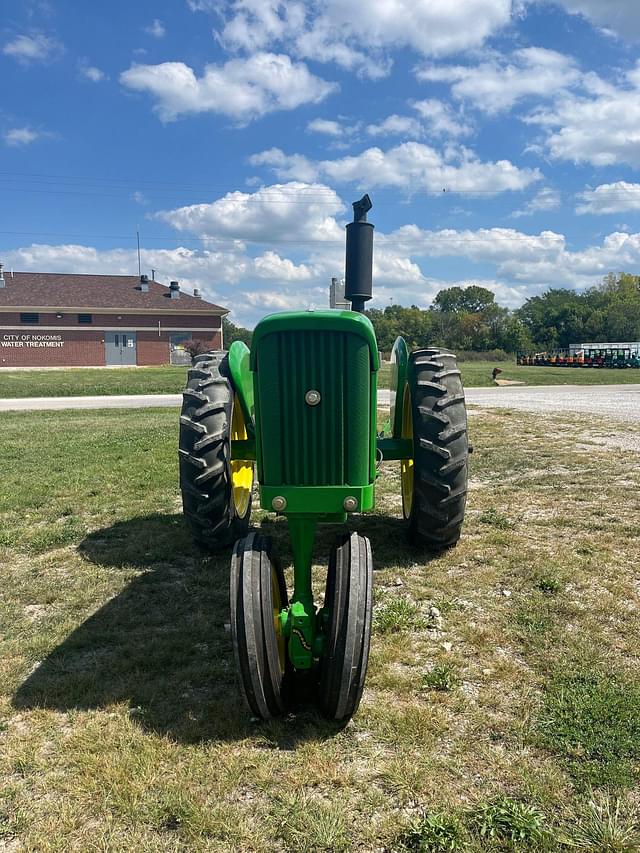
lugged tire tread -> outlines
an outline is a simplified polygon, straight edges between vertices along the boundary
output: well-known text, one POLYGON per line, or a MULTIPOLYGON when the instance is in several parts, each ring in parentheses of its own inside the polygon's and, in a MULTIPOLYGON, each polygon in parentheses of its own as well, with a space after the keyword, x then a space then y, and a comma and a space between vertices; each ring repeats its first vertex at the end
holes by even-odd
POLYGON ((409 536, 415 544, 433 550, 442 550, 456 544, 459 538, 464 517, 467 492, 468 445, 466 411, 460 372, 457 367, 455 356, 451 353, 432 348, 411 353, 410 368, 414 439, 414 489, 412 507, 409 517, 409 536))
POLYGON ((207 433, 206 426, 198 422, 187 416, 181 415, 180 418, 180 425, 195 432, 200 435, 207 433))
POLYGON ((251 509, 250 501, 245 517, 241 518, 236 513, 232 497, 230 455, 230 430, 234 393, 229 371, 227 353, 220 351, 207 353, 194 358, 194 365, 188 372, 188 384, 183 393, 183 402, 180 420, 179 454, 180 478, 184 515, 197 542, 208 550, 216 550, 227 546, 247 534, 251 509))
POLYGON ((463 393, 459 394, 449 395, 435 402, 435 406, 440 409, 446 408, 450 406, 455 405, 460 402, 464 403, 465 397, 463 393))

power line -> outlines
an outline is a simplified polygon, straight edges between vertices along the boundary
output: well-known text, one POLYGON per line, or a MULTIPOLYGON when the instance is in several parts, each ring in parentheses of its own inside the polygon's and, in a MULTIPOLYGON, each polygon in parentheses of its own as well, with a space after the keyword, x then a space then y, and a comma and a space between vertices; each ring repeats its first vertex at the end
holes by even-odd
MULTIPOLYGON (((211 236, 191 237, 167 235, 163 236, 144 234, 145 242, 154 241, 177 243, 207 243, 237 247, 237 243, 268 246, 284 244, 306 246, 344 246, 344 239, 333 240, 272 238, 261 240, 245 236, 229 237, 217 237, 211 236)), ((439 242, 453 242, 466 245, 470 243, 485 244, 489 241, 521 243, 534 239, 541 242, 540 248, 544 248, 545 239, 539 235, 519 232, 515 235, 495 234, 492 228, 481 228, 477 231, 486 231, 486 237, 467 237, 461 232, 447 234, 436 231, 427 231, 423 239, 424 245, 428 246, 430 239, 439 242)), ((20 230, 0 230, 0 234, 15 236, 41 236, 90 240, 106 239, 111 240, 136 241, 136 234, 117 235, 111 234, 80 234, 69 232, 60 232, 20 230)), ((394 245, 401 246, 407 243, 414 243, 415 240, 400 238, 393 241, 394 245)), ((384 235, 383 239, 378 241, 383 245, 391 242, 389 235, 384 235)), ((549 247, 553 248, 556 243, 551 243, 549 247)))

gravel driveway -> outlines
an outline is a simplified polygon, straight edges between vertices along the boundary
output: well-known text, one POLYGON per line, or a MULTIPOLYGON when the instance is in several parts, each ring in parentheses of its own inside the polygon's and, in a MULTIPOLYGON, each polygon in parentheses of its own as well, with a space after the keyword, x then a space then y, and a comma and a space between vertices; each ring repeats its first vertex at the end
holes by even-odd
MULTIPOLYGON (((549 414, 566 413, 586 413, 615 420, 640 424, 640 383, 636 385, 599 385, 587 386, 567 385, 545 386, 516 386, 485 388, 465 388, 466 402, 471 405, 478 405, 489 408, 507 408, 549 414)), ((378 405, 383 406, 389 405, 389 391, 381 390, 378 395, 378 405)))
POLYGON ((516 386, 497 388, 474 388, 466 390, 467 403, 487 407, 500 407, 552 414, 561 413, 585 413, 615 420, 640 424, 640 384, 635 385, 551 386, 526 387, 516 386))

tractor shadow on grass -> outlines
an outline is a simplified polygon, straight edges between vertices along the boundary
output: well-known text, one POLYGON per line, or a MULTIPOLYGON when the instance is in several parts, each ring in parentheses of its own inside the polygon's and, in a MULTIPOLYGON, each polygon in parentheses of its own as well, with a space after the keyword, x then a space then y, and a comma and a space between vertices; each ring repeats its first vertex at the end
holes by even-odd
MULTIPOLYGON (((229 626, 229 551, 211 556, 202 554, 192 543, 181 516, 155 514, 117 523, 87 536, 77 548, 89 565, 136 573, 130 583, 81 624, 33 671, 16 692, 12 703, 18 709, 89 710, 125 703, 133 720, 144 729, 184 743, 257 738, 265 748, 292 750, 302 741, 332 738, 340 728, 321 719, 309 704, 298 707, 295 721, 286 719, 257 724, 251 721, 238 692, 229 626)), ((369 530, 369 525, 386 529, 387 541, 383 553, 393 554, 398 520, 372 516, 356 520, 355 527, 372 538, 374 551, 383 531, 369 530)), ((285 562, 289 557, 285 523, 263 520, 261 527, 273 536, 285 562)), ((337 529, 320 527, 316 559, 327 556, 337 529)), ((404 556, 395 549, 394 565, 402 564, 404 556)))

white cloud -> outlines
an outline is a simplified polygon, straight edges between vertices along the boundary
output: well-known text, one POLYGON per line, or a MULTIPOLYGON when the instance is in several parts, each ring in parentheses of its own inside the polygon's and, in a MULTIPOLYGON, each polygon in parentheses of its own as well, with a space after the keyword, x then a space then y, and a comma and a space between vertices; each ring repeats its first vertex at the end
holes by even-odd
POLYGON ((423 123, 431 134, 438 136, 455 137, 469 134, 472 128, 469 122, 461 119, 448 104, 436 99, 431 98, 410 102, 411 107, 418 112, 423 123))
POLYGON ((353 183, 366 189, 378 187, 395 187, 410 192, 440 193, 444 190, 460 193, 497 193, 509 190, 521 190, 541 179, 538 169, 521 169, 506 160, 482 161, 470 150, 461 146, 450 146, 442 153, 432 147, 416 142, 406 142, 385 151, 377 147, 369 148, 359 154, 334 160, 312 161, 302 155, 287 155, 276 147, 250 157, 251 165, 266 165, 272 168, 279 177, 297 180, 316 180, 321 177, 338 183, 353 183))
POLYGON ((628 211, 640 211, 640 184, 620 181, 612 183, 599 185, 593 190, 587 190, 577 195, 584 202, 576 207, 576 214, 609 214, 628 211))
POLYGON ((291 179, 295 181, 312 182, 317 179, 321 171, 317 164, 300 154, 286 155, 281 149, 272 148, 253 155, 249 159, 249 163, 254 166, 268 166, 280 177, 284 179, 291 179))
POLYGON ((533 47, 515 50, 509 57, 497 56, 476 65, 438 66, 431 65, 417 69, 416 76, 421 81, 450 83, 452 96, 492 115, 510 109, 517 103, 526 98, 547 99, 579 82, 581 75, 573 59, 563 54, 543 48, 533 47))
POLYGON ((155 38, 160 39, 164 37, 166 33, 166 29, 162 22, 159 19, 155 18, 150 25, 143 28, 144 32, 151 36, 155 38))
MULTIPOLYGON (((376 232, 373 305, 385 306, 392 297, 397 304, 428 306, 439 289, 449 286, 477 283, 494 291, 499 302, 515 307, 529 297, 548 287, 584 288, 595 284, 609 271, 637 268, 640 263, 640 233, 613 232, 599 244, 569 252, 564 235, 546 230, 534 235, 507 228, 425 230, 411 223, 388 233, 376 232), (462 281, 459 276, 445 280, 427 275, 430 258, 460 258, 471 264, 480 264, 481 275, 474 276, 472 268, 462 281), (495 270, 487 276, 487 265, 495 270)), ((330 276, 344 274, 344 236, 339 240, 293 247, 275 233, 268 249, 252 255, 240 241, 229 241, 226 247, 195 249, 180 247, 142 250, 143 269, 156 268, 158 280, 178 279, 187 290, 198 286, 207 298, 233 310, 234 321, 252 325, 268 311, 327 305, 330 276)), ((137 268, 136 252, 131 249, 100 250, 90 246, 37 244, 5 252, 5 264, 15 269, 57 272, 136 274, 137 268)), ((211 236, 223 237, 227 232, 213 224, 206 227, 211 236)), ((237 222, 244 225, 244 211, 239 210, 237 222)))
POLYGON ((314 132, 335 137, 341 137, 344 133, 344 128, 340 123, 334 120, 328 120, 320 118, 315 118, 307 124, 307 131, 314 132))
POLYGON ((412 117, 404 116, 394 114, 387 117, 378 124, 369 124, 366 128, 367 133, 372 136, 380 136, 397 135, 409 138, 419 138, 425 134, 422 126, 418 120, 412 117))
POLYGON ((640 38, 640 18, 637 0, 555 0, 569 12, 583 15, 595 25, 613 30, 618 35, 625 39, 632 40, 640 38))
POLYGON ((81 76, 90 81, 96 83, 108 79, 106 74, 102 70, 95 66, 90 65, 84 60, 79 63, 79 72, 81 76))
MULTIPOLYGON (((442 56, 480 46, 489 37, 509 23, 512 9, 512 0, 457 0, 453 3, 437 2, 433 0, 387 0, 380 2, 365 0, 326 0, 322 3, 286 2, 282 0, 230 0, 226 4, 226 18, 220 36, 226 47, 254 51, 275 44, 283 44, 296 55, 322 62, 334 62, 345 68, 375 79, 389 73, 392 64, 384 51, 392 49, 411 49, 425 56, 442 56)), ((203 0, 188 0, 191 7, 202 8, 203 0)))
POLYGON ((228 240, 265 242, 272 245, 281 241, 285 243, 308 240, 317 241, 342 241, 345 235, 333 216, 345 210, 345 205, 334 191, 325 185, 297 182, 262 187, 253 193, 232 192, 212 203, 192 205, 157 213, 156 218, 163 220, 181 232, 190 232, 202 237, 222 238, 228 240))
POLYGON ((4 45, 1 51, 6 55, 12 57, 25 66, 37 63, 48 63, 58 58, 64 51, 63 45, 56 39, 38 31, 27 35, 18 35, 4 45))
POLYGON ((450 84, 452 97, 465 103, 469 108, 478 109, 492 115, 509 110, 522 101, 533 98, 538 102, 535 109, 521 117, 524 123, 541 128, 541 138, 530 142, 527 150, 539 153, 547 152, 552 158, 603 166, 626 163, 636 167, 640 165, 640 61, 630 70, 623 74, 617 84, 608 83, 592 72, 583 73, 571 57, 544 48, 526 48, 515 51, 508 57, 495 56, 476 65, 438 66, 433 65, 419 69, 416 73, 420 80, 450 84))
POLYGON ((219 0, 187 0, 187 7, 193 12, 207 12, 211 13, 216 12, 219 8, 219 0))
POLYGON ((131 89, 148 93, 156 99, 155 110, 163 121, 171 121, 183 115, 206 112, 222 113, 245 123, 270 112, 294 109, 303 104, 320 102, 337 89, 336 85, 313 75, 303 63, 294 63, 288 56, 268 53, 257 53, 246 59, 233 59, 222 65, 206 65, 202 78, 198 78, 192 68, 181 62, 167 62, 156 65, 134 65, 119 76, 122 84, 131 89))
POLYGON ((558 190, 549 187, 545 187, 538 192, 522 209, 515 211, 512 215, 513 218, 518 218, 523 216, 532 215, 539 212, 544 212, 556 209, 561 205, 561 196, 558 190))
MULTIPOLYGON (((221 35, 223 42, 231 47, 252 51, 260 50, 271 44, 284 42, 304 29, 306 13, 304 2, 284 2, 284 0, 239 0, 231 5, 235 13, 228 17, 221 35)), ((223 2, 220 6, 225 7, 223 2)))
POLYGON ((19 147, 29 145, 46 134, 33 130, 27 127, 21 128, 11 128, 3 133, 3 138, 7 146, 12 147, 19 147))
POLYGON ((576 251, 567 251, 565 235, 549 231, 529 235, 514 229, 496 228, 472 230, 445 229, 438 231, 425 231, 414 225, 406 225, 387 235, 378 235, 378 243, 391 244, 397 253, 417 257, 457 257, 484 264, 490 263, 495 265, 498 279, 515 285, 582 288, 594 285, 608 272, 636 268, 640 262, 640 233, 632 234, 617 232, 607 235, 601 244, 576 251))
POLYGON ((583 83, 585 93, 580 95, 567 94, 559 97, 552 106, 540 109, 524 119, 527 123, 540 126, 546 135, 545 145, 551 157, 580 163, 587 162, 597 166, 606 166, 624 162, 636 167, 640 166, 640 61, 635 68, 625 74, 620 85, 616 86, 605 82, 593 74, 585 76, 583 83))

